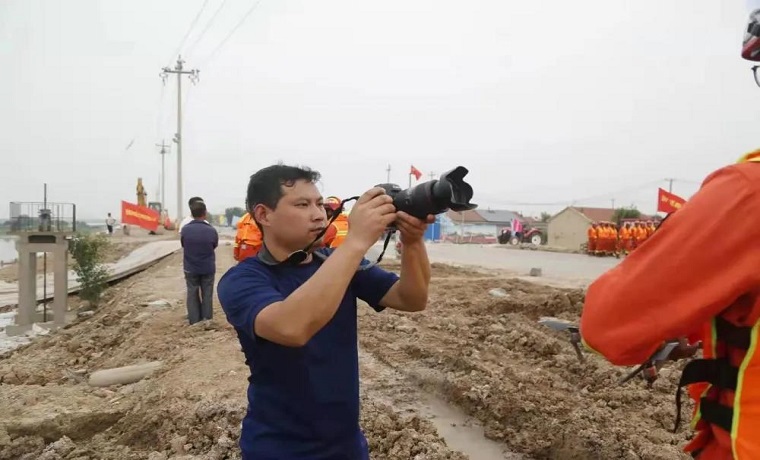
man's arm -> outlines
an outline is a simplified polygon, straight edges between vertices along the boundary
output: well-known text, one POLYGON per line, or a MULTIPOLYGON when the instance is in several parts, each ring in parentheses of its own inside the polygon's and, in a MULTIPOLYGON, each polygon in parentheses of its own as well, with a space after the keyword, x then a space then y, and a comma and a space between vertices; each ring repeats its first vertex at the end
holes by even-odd
POLYGON ((434 221, 435 216, 430 215, 424 220, 418 219, 404 212, 398 212, 396 224, 399 230, 403 249, 401 259, 401 273, 399 281, 392 286, 380 302, 381 306, 403 311, 423 311, 427 305, 429 285, 431 276, 430 264, 423 239, 427 224, 434 221))
POLYGON ((395 218, 394 207, 391 199, 382 188, 374 188, 362 195, 353 208, 351 215, 355 220, 354 231, 344 241, 322 264, 314 275, 282 301, 274 303, 261 310, 255 319, 254 328, 256 335, 277 343, 288 346, 303 346, 333 318, 368 248, 378 239, 382 232, 395 218))
POLYGON ((398 310, 412 312, 425 310, 428 299, 428 290, 431 277, 430 265, 425 246, 421 239, 410 244, 404 243, 401 259, 401 272, 399 281, 394 284, 380 302, 381 306, 398 310))
MULTIPOLYGON (((657 231, 621 263, 601 276, 588 288, 580 323, 581 334, 586 345, 617 365, 634 365, 645 361, 666 341, 691 334, 745 293, 757 288, 760 283, 760 241, 757 237, 760 220, 760 193, 754 180, 750 181, 741 168, 734 166, 717 171, 707 178, 702 188, 683 207, 668 218, 657 231), (730 230, 726 231, 726 222, 731 222, 730 230)), ((760 165, 747 165, 756 168, 760 165)))

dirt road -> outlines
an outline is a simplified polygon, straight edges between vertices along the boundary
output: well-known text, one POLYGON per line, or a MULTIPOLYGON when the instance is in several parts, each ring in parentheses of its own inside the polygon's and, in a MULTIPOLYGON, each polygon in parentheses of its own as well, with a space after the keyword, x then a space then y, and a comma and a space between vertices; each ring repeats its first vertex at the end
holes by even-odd
MULTIPOLYGON (((574 282, 578 285, 586 284, 607 270, 618 264, 619 260, 611 257, 601 258, 578 254, 571 254, 548 252, 533 250, 512 250, 497 246, 461 245, 443 243, 427 245, 430 261, 451 264, 479 266, 490 269, 505 270, 520 275, 527 275, 532 268, 537 267, 542 269, 544 279, 551 281, 563 281, 567 283, 574 282)), ((372 256, 379 254, 379 246, 372 248, 372 256)), ((389 259, 396 258, 391 249, 389 259)))
MULTIPOLYGON (((565 338, 535 324, 541 314, 576 319, 582 303, 582 292, 556 289, 436 264, 429 310, 419 313, 372 312, 367 306, 360 307, 362 394, 362 425, 369 439, 373 459, 404 460, 472 459, 481 460, 534 458, 569 459, 681 459, 677 446, 685 441, 688 431, 670 434, 676 373, 668 369, 652 391, 638 381, 619 388, 613 382, 624 373, 593 356, 581 367, 565 338), (500 286, 509 296, 495 299, 487 291, 500 286)), ((217 304, 214 322, 188 327, 185 318, 180 253, 109 289, 101 307, 90 317, 0 358, 0 404, 6 415, 0 419, 0 459, 213 459, 240 458, 237 450, 238 426, 246 408, 245 393, 248 373, 237 340, 217 304), (83 380, 95 370, 155 360, 163 361, 163 367, 149 378, 133 384, 99 388, 89 387, 83 380), (149 304, 160 299, 168 303, 149 304)), ((232 264, 231 247, 222 245, 218 252, 218 277, 232 264)))

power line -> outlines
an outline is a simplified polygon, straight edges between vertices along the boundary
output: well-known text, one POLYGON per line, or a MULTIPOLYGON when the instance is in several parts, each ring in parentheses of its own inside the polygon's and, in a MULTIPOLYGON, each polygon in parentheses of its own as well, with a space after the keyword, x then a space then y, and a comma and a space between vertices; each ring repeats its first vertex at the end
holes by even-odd
POLYGON ((226 4, 227 0, 223 0, 220 5, 214 13, 200 34, 188 49, 184 53, 188 59, 190 57, 192 52, 214 22, 220 12, 226 4))
POLYGON ((167 61, 170 61, 176 57, 174 56, 178 56, 182 48, 194 27, 205 9, 207 5, 209 0, 204 0, 203 4, 193 20, 190 25, 182 40, 174 53, 170 57, 167 61))
POLYGON ((219 51, 224 45, 232 36, 243 24, 246 20, 260 4, 263 0, 258 0, 245 14, 241 19, 230 32, 211 53, 206 59, 202 61, 202 66, 208 64, 216 55, 219 51))

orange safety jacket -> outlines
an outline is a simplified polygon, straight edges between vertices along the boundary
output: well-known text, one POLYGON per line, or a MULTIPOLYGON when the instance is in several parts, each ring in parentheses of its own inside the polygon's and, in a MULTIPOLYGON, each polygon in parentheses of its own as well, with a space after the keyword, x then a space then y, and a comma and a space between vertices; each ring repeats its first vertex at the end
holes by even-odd
POLYGON ((328 248, 336 248, 340 246, 344 241, 348 233, 349 228, 348 217, 344 214, 340 214, 331 225, 335 229, 335 233, 333 238, 329 241, 325 242, 328 248))
POLYGON ((237 231, 234 242, 233 251, 233 256, 235 260, 239 262, 256 255, 260 249, 263 243, 262 235, 260 230, 250 214, 246 213, 238 222, 237 227, 237 231))
POLYGON ((752 460, 760 458, 760 309, 760 239, 756 237, 760 218, 760 165, 746 159, 739 164, 722 168, 708 176, 699 191, 676 212, 671 214, 641 247, 590 285, 586 295, 580 323, 580 330, 584 344, 616 365, 635 365, 645 362, 666 340, 697 336, 703 342, 703 358, 689 362, 684 369, 679 388, 686 385, 696 405, 692 426, 698 433, 683 449, 700 460, 752 460), (732 232, 723 231, 723 222, 733 222, 732 232))

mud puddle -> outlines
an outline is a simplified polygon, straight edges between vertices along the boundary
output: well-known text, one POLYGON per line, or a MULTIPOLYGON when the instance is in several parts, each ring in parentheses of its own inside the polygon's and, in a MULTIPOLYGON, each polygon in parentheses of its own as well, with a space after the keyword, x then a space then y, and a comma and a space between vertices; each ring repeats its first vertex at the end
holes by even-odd
POLYGON ((405 375, 383 363, 367 352, 360 351, 360 357, 363 390, 375 400, 381 401, 399 412, 417 413, 431 422, 448 447, 467 456, 471 460, 529 460, 529 457, 507 451, 505 445, 486 438, 483 426, 475 419, 467 415, 460 409, 450 404, 444 399, 433 392, 427 391, 413 381, 419 378, 414 375, 405 375))

